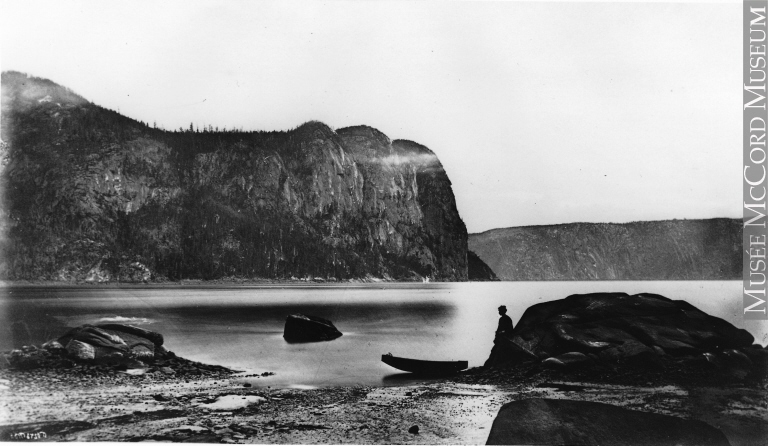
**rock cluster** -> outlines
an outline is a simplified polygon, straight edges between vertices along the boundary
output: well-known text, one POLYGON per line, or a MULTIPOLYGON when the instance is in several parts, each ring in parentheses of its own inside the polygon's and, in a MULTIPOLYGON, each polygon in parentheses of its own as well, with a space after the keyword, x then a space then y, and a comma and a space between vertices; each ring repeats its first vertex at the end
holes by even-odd
POLYGON ((164 340, 161 334, 130 325, 114 324, 94 325, 84 325, 73 329, 66 333, 57 340, 58 344, 65 347, 68 356, 73 359, 83 361, 93 360, 106 363, 129 363, 135 360, 150 359, 154 358, 156 351, 160 356, 164 356, 165 350, 162 346, 164 340))
POLYGON ((660 369, 671 361, 683 362, 692 367, 704 366, 723 370, 738 378, 764 372, 768 367, 768 351, 753 343, 753 335, 719 318, 708 315, 685 301, 675 301, 656 294, 594 293, 581 295, 573 295, 563 299, 537 304, 527 309, 511 334, 498 337, 485 367, 498 368, 539 361, 541 366, 558 369, 575 369, 600 365, 660 369))
POLYGON ((164 348, 162 334, 131 325, 115 324, 103 324, 101 325, 85 325, 72 329, 57 339, 49 341, 40 346, 26 346, 0 355, 0 368, 10 368, 23 370, 38 369, 61 369, 77 372, 77 374, 92 377, 110 377, 116 371, 121 371, 130 375, 152 374, 158 377, 203 376, 232 373, 228 368, 198 363, 177 357, 174 353, 164 348))

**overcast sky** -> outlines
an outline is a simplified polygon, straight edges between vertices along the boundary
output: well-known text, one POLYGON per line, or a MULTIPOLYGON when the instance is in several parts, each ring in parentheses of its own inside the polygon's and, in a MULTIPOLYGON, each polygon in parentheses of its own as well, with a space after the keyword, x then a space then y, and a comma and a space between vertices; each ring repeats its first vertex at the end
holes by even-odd
POLYGON ((318 119, 335 128, 365 123, 396 139, 410 139, 430 147, 443 163, 452 182, 459 210, 471 233, 501 227, 586 221, 600 222, 741 216, 741 3, 643 3, 284 1, 185 2, 4 1, 0 13, 2 44, 0 67, 47 78, 70 88, 91 101, 131 117, 171 129, 195 124, 263 130, 290 129, 308 120, 318 119))

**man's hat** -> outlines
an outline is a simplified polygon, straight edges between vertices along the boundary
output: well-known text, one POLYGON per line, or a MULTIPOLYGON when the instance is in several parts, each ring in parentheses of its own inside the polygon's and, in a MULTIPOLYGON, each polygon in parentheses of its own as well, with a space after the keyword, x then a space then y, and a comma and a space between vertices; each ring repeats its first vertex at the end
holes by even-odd
POLYGON ((507 309, 505 305, 502 305, 498 307, 498 310, 502 310, 502 309, 506 311, 507 309))

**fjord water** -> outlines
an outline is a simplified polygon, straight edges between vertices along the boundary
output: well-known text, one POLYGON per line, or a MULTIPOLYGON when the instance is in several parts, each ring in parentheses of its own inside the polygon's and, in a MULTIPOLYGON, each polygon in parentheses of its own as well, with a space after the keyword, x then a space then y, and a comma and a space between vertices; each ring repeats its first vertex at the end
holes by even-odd
POLYGON ((287 387, 345 385, 383 385, 408 382, 410 377, 380 362, 382 354, 433 360, 468 360, 470 367, 482 365, 490 352, 498 319, 497 306, 505 304, 515 324, 530 305, 582 293, 620 291, 630 293, 648 292, 688 301, 702 310, 750 331, 760 343, 766 344, 766 326, 758 323, 745 325, 741 315, 741 281, 674 281, 618 282, 521 282, 412 284, 406 283, 316 285, 275 285, 216 287, 10 287, 2 288, 0 316, 5 332, 0 340, 0 349, 6 350, 25 344, 40 343, 60 335, 66 328, 86 323, 128 323, 163 333, 166 347, 181 356, 201 362, 223 365, 250 373, 275 372, 274 376, 250 380, 255 386, 287 387), (286 315, 304 313, 330 319, 344 335, 330 342, 289 344, 282 337, 286 315))

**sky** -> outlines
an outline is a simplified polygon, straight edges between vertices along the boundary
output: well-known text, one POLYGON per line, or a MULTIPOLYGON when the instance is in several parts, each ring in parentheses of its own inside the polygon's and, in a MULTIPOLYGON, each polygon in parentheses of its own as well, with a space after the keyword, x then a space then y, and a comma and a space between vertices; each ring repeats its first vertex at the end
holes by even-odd
POLYGON ((741 217, 741 3, 733 2, 710 3, 338 1, 3 1, 0 6, 0 69, 20 71, 62 84, 93 102, 139 120, 174 130, 194 124, 251 130, 285 130, 316 119, 334 128, 363 124, 377 128, 393 139, 410 139, 434 150, 451 178, 458 208, 470 234, 501 227, 579 222, 623 222, 643 220, 741 217))

